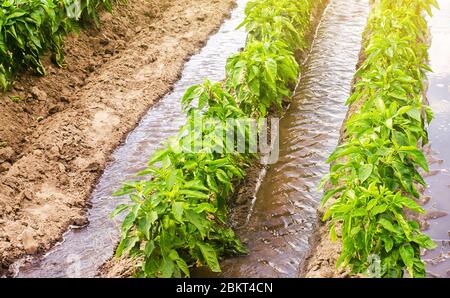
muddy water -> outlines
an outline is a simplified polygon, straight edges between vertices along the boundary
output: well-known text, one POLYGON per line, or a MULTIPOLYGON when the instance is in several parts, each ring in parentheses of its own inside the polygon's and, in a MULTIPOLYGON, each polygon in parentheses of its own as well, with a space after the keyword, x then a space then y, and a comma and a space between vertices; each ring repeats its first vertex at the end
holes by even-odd
POLYGON ((441 11, 434 11, 434 16, 429 20, 432 42, 430 50, 430 63, 434 73, 428 74, 429 86, 427 96, 431 107, 435 113, 435 117, 428 130, 430 141, 428 156, 430 163, 430 175, 425 179, 428 185, 424 195, 431 197, 430 201, 425 206, 429 218, 429 227, 426 232, 438 245, 437 249, 426 253, 423 257, 427 264, 427 268, 430 276, 450 277, 450 216, 446 215, 450 212, 450 51, 450 1, 442 0, 438 2, 441 7, 441 11))
POLYGON ((234 10, 230 19, 225 22, 217 34, 212 36, 200 53, 192 57, 186 64, 181 78, 172 91, 150 110, 137 127, 127 138, 123 146, 117 149, 113 155, 113 160, 108 166, 101 178, 92 195, 91 203, 93 207, 89 211, 88 218, 90 223, 85 227, 78 229, 71 229, 64 236, 64 240, 44 256, 37 259, 24 259, 13 265, 13 269, 18 277, 94 277, 99 267, 113 255, 113 251, 118 239, 118 222, 110 219, 109 215, 116 205, 128 198, 114 198, 110 196, 113 191, 119 189, 122 182, 135 179, 134 175, 144 167, 148 158, 161 144, 168 137, 176 134, 180 126, 184 123, 185 119, 180 110, 180 100, 186 89, 191 85, 201 83, 205 77, 213 81, 222 81, 225 77, 225 64, 227 57, 236 52, 245 44, 246 33, 242 30, 234 30, 244 18, 244 8, 248 0, 237 0, 237 6, 234 10))
POLYGON ((316 38, 304 67, 303 74, 291 105, 280 123, 280 157, 277 163, 269 167, 255 198, 253 207, 247 223, 238 229, 238 233, 247 244, 250 251, 248 256, 231 258, 221 262, 223 272, 219 276, 234 277, 296 277, 300 264, 309 248, 308 239, 312 232, 321 192, 317 191, 317 186, 322 176, 328 172, 329 168, 325 161, 337 144, 341 125, 347 110, 344 103, 348 97, 360 49, 362 32, 367 21, 368 7, 368 0, 331 0, 318 29, 316 38))

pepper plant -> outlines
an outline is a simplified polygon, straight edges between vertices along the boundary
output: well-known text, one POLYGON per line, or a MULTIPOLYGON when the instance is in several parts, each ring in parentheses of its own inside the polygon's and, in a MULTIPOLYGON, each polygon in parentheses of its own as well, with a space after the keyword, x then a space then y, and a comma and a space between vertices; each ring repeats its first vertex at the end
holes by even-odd
POLYGON ((431 13, 431 6, 438 6, 434 0, 381 0, 376 3, 370 16, 364 48, 366 59, 356 74, 357 81, 354 92, 347 102, 361 107, 345 124, 346 140, 333 152, 328 161, 333 163, 329 174, 324 178, 323 183, 330 180, 332 187, 324 194, 323 205, 332 197, 336 198, 325 213, 324 220, 330 219, 331 238, 336 239, 336 226, 341 226, 343 251, 336 265, 349 266, 354 273, 368 273, 373 255, 380 258, 379 277, 402 277, 406 269, 411 277, 425 277, 425 267, 420 257, 420 249, 433 249, 435 245, 429 237, 421 232, 418 223, 407 219, 404 209, 423 214, 424 210, 415 202, 420 195, 415 185, 426 183, 417 169, 428 171, 427 161, 420 147, 427 142, 426 125, 430 123, 432 116, 430 108, 423 103, 424 82, 429 68, 426 64, 428 59, 426 38, 427 28, 424 12, 431 13))
POLYGON ((9 87, 16 72, 22 69, 30 69, 40 75, 45 75, 45 70, 40 58, 45 53, 50 50, 53 54, 54 62, 61 68, 64 64, 63 41, 65 36, 70 32, 78 30, 78 22, 93 20, 98 26, 98 16, 97 12, 100 6, 110 10, 112 6, 112 0, 0 0, 0 87, 5 90, 9 87))

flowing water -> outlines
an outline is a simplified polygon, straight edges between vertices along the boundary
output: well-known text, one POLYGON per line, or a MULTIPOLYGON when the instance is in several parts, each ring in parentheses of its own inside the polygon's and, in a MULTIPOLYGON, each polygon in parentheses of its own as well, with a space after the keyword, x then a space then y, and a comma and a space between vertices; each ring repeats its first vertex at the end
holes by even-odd
POLYGON ((226 59, 245 45, 246 33, 242 30, 235 30, 245 17, 244 10, 247 0, 237 0, 237 6, 233 11, 230 19, 226 20, 219 32, 212 36, 200 53, 192 57, 186 64, 181 78, 176 84, 173 91, 162 99, 159 103, 152 107, 134 131, 127 138, 124 144, 115 151, 112 162, 107 167, 92 195, 91 202, 93 207, 88 212, 89 225, 80 229, 71 229, 64 236, 63 241, 55 246, 52 250, 42 257, 37 259, 23 259, 13 265, 13 269, 18 277, 74 277, 78 276, 89 277, 95 276, 99 267, 113 255, 114 248, 118 240, 118 222, 110 219, 109 215, 118 203, 123 202, 127 197, 118 199, 111 196, 112 192, 120 188, 122 182, 135 179, 135 174, 143 169, 150 155, 161 146, 161 142, 176 134, 185 121, 185 117, 180 108, 180 101, 186 89, 192 85, 201 83, 206 77, 213 81, 222 81, 225 77, 225 67, 226 59))
MULTIPOLYGON (((308 58, 303 68, 303 73, 290 107, 280 122, 280 156, 277 163, 269 167, 258 191, 248 222, 238 229, 238 233, 247 244, 250 251, 248 256, 229 258, 222 262, 222 271, 218 276, 233 277, 296 277, 300 264, 309 248, 308 238, 312 235, 317 209, 322 193, 316 190, 321 177, 330 170, 325 161, 336 146, 339 138, 339 131, 346 114, 347 108, 344 104, 349 95, 361 45, 362 32, 366 24, 369 7, 367 0, 331 0, 325 12, 317 31, 315 40, 308 58)), ((216 276, 211 273, 204 273, 199 275, 216 276)))
POLYGON ((431 107, 435 113, 435 117, 428 130, 430 141, 428 156, 430 161, 430 175, 425 179, 428 185, 425 194, 431 198, 425 206, 430 218, 429 227, 426 232, 438 245, 437 249, 425 253, 424 258, 430 276, 450 277, 450 218, 449 214, 450 208, 450 91, 450 1, 442 0, 438 2, 441 7, 440 11, 434 11, 434 16, 429 20, 432 42, 430 50, 430 62, 433 73, 428 74, 429 85, 427 96, 431 107))

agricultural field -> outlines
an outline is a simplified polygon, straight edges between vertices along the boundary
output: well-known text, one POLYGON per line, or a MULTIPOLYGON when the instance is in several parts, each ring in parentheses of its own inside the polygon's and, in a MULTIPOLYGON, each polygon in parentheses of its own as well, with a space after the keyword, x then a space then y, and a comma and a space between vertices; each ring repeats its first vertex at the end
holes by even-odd
POLYGON ((450 222, 449 218, 450 124, 450 56, 444 49, 450 45, 450 3, 442 0, 129 0, 5 0, 0 2, 0 269, 0 277, 79 277, 196 278, 221 277, 273 278, 277 277, 362 278, 450 277, 450 222))

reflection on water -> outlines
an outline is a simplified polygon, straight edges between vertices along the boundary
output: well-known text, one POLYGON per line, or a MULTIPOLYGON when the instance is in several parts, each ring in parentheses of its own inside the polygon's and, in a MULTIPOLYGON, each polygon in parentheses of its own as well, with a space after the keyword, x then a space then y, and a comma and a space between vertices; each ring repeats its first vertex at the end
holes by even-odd
POLYGON ((429 227, 425 232, 438 244, 438 248, 425 254, 424 258, 430 276, 450 277, 450 216, 444 214, 450 213, 450 88, 450 1, 442 0, 439 3, 441 7, 440 11, 434 11, 434 16, 429 20, 432 42, 430 50, 430 63, 434 73, 428 74, 429 84, 427 95, 431 107, 435 113, 435 117, 428 130, 430 141, 428 149, 428 158, 430 162, 430 170, 434 175, 429 176, 425 179, 429 187, 425 190, 425 195, 432 197, 425 207, 430 215, 435 214, 437 218, 429 220, 429 227))
MULTIPOLYGON (((309 248, 308 239, 312 232, 316 211, 321 195, 316 189, 321 177, 327 173, 329 168, 325 161, 337 144, 341 125, 347 110, 344 102, 348 98, 361 44, 361 35, 367 21, 368 7, 368 0, 331 0, 317 32, 317 36, 303 71, 302 77, 291 105, 280 123, 280 160, 269 168, 257 194, 255 204, 248 223, 238 229, 238 235, 247 242, 250 252, 249 256, 229 258, 220 263, 223 271, 218 276, 233 277, 295 277, 298 273, 299 266, 309 248)), ((202 273, 209 276, 214 274, 202 273)))
POLYGON ((113 251, 118 239, 118 230, 117 223, 110 219, 109 215, 118 203, 127 199, 126 197, 119 199, 111 197, 111 193, 120 188, 122 182, 135 179, 135 174, 144 168, 149 157, 168 137, 176 134, 180 126, 184 124, 185 118, 180 109, 180 100, 185 91, 189 86, 201 83, 206 77, 213 81, 222 81, 225 77, 225 65, 227 57, 238 51, 245 44, 246 34, 243 30, 234 30, 244 19, 244 8, 248 0, 237 0, 237 6, 230 19, 226 21, 218 33, 212 36, 200 53, 192 57, 186 64, 181 77, 170 94, 166 96, 148 112, 139 125, 128 137, 124 145, 117 149, 113 155, 113 161, 106 169, 93 193, 91 202, 93 206, 88 215, 90 224, 85 228, 77 230, 71 230, 64 235, 64 241, 55 247, 46 255, 42 258, 37 260, 21 260, 13 266, 17 269, 21 266, 18 277, 53 277, 76 276, 90 277, 95 276, 99 267, 113 255, 113 251))

